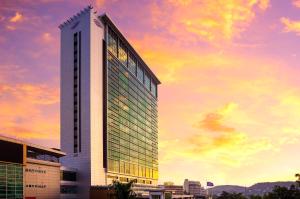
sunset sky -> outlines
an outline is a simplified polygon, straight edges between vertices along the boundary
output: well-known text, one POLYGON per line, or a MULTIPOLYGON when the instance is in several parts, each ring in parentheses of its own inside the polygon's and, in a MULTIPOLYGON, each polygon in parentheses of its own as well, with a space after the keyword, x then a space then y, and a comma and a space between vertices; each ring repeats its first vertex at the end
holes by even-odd
POLYGON ((224 184, 250 185, 256 182, 287 180, 294 180, 294 174, 300 171, 300 47, 300 0, 179 0, 154 1, 142 0, 131 1, 53 0, 28 1, 0 0, 0 134, 26 140, 34 143, 51 147, 59 147, 59 60, 60 34, 58 25, 91 3, 99 14, 106 12, 149 66, 157 75, 162 83, 159 88, 159 148, 160 182, 169 181, 181 184, 185 178, 203 182, 212 181, 217 185, 224 184))

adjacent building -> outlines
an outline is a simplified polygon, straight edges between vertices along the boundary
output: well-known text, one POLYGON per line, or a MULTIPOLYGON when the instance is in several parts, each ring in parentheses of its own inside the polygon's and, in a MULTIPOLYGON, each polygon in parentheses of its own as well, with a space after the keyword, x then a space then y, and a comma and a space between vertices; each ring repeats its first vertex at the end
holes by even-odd
POLYGON ((191 181, 187 179, 185 179, 184 182, 184 192, 191 195, 195 196, 197 199, 197 197, 201 197, 206 195, 206 191, 203 186, 202 188, 200 181, 199 183, 199 181, 191 181))
POLYGON ((91 186, 105 186, 111 184, 113 180, 119 180, 125 182, 136 179, 137 185, 157 186, 158 172, 158 131, 157 122, 158 118, 157 109, 158 90, 159 80, 110 19, 107 15, 98 16, 93 8, 89 6, 60 25, 61 35, 61 132, 61 149, 68 154, 61 159, 64 166, 77 169, 77 180, 79 184, 79 192, 86 198, 91 186))
POLYGON ((184 195, 184 190, 182 185, 160 185, 159 187, 163 189, 167 192, 169 192, 173 194, 174 195, 184 195))
POLYGON ((52 149, 28 143, 18 140, 0 136, 0 198, 29 199, 55 199, 60 198, 60 167, 59 158, 66 154, 56 149, 52 149))

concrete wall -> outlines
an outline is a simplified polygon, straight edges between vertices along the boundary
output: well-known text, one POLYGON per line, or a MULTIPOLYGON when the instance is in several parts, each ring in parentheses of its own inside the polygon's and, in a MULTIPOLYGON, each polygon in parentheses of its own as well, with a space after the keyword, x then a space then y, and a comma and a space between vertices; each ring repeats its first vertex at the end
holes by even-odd
POLYGON ((103 167, 103 124, 103 74, 103 47, 104 31, 104 27, 98 19, 98 15, 91 14, 90 35, 90 85, 90 128, 91 138, 90 142, 91 152, 91 186, 105 185, 107 184, 106 179, 105 170, 103 167))
POLYGON ((61 27, 61 150, 67 153, 65 157, 61 159, 62 165, 77 169, 79 188, 83 198, 87 198, 89 191, 90 185, 105 185, 105 172, 103 166, 103 137, 102 98, 103 100, 102 87, 103 70, 102 61, 102 41, 104 33, 103 28, 95 23, 97 19, 93 9, 87 8, 85 10, 61 27), (73 33, 81 31, 81 152, 74 154, 74 132, 73 87, 74 78, 73 53, 73 33))
POLYGON ((32 160, 28 158, 26 164, 24 168, 24 194, 25 198, 30 197, 38 199, 56 199, 60 198, 60 163, 52 163, 39 160, 32 160))

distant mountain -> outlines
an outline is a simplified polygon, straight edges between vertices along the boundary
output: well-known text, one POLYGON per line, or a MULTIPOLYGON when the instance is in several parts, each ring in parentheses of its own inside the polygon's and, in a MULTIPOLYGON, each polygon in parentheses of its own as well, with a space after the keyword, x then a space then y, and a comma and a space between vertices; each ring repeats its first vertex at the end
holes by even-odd
POLYGON ((245 195, 264 195, 264 194, 272 191, 275 186, 280 186, 289 188, 295 182, 289 181, 285 182, 269 182, 257 183, 249 187, 245 187, 233 185, 226 185, 216 186, 214 187, 209 189, 209 193, 213 193, 215 195, 219 195, 224 191, 231 193, 235 192, 236 193, 242 193, 245 195))
POLYGON ((221 186, 216 186, 212 188, 209 189, 209 193, 212 193, 214 195, 219 195, 224 191, 230 193, 234 193, 232 192, 239 193, 244 193, 246 188, 241 186, 233 185, 219 185, 221 186))
POLYGON ((271 182, 257 183, 247 188, 246 196, 247 195, 263 195, 267 193, 272 191, 275 186, 287 187, 288 189, 292 184, 296 183, 292 181, 288 181, 286 182, 271 182))

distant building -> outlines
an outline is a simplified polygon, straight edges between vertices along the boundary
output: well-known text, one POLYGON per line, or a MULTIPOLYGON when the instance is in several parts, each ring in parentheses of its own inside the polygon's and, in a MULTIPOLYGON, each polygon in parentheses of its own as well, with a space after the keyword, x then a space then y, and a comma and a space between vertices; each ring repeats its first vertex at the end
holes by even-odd
POLYGON ((149 190, 149 196, 143 198, 156 199, 194 199, 196 198, 192 195, 187 195, 183 194, 179 195, 176 195, 169 191, 163 188, 159 189, 153 190, 149 190))
POLYGON ((206 194, 206 192, 204 188, 202 187, 200 182, 198 181, 190 181, 187 179, 185 179, 184 184, 184 192, 188 194, 194 195, 196 197, 205 196, 206 194))
POLYGON ((183 186, 179 185, 159 185, 159 187, 164 189, 166 192, 170 192, 174 195, 184 195, 184 193, 183 186))
POLYGON ((29 199, 47 199, 60 198, 60 167, 59 158, 66 154, 56 149, 52 149, 28 143, 18 140, 0 136, 0 198, 29 199))

